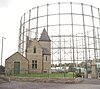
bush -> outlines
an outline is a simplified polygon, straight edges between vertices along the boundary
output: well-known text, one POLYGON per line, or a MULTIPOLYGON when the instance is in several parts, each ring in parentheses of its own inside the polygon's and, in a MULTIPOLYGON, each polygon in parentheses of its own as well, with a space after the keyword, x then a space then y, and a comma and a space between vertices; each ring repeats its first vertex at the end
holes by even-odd
POLYGON ((82 74, 81 73, 77 73, 76 72, 75 77, 82 77, 82 74))

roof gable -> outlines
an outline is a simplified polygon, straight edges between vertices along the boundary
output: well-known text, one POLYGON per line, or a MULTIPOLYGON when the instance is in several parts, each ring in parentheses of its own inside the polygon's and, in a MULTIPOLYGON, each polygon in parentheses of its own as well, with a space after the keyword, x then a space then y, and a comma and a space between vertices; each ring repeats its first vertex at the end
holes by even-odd
POLYGON ((33 39, 30 44, 28 48, 30 48, 34 46, 37 46, 41 48, 41 47, 38 41, 36 40, 38 39, 33 39))
POLYGON ((48 33, 46 32, 45 28, 44 28, 39 40, 40 41, 51 41, 49 35, 48 37, 48 33))
POLYGON ((28 59, 22 55, 17 51, 18 52, 16 52, 6 59, 5 61, 8 60, 12 57, 16 55, 20 55, 22 57, 26 60, 28 61, 28 59))

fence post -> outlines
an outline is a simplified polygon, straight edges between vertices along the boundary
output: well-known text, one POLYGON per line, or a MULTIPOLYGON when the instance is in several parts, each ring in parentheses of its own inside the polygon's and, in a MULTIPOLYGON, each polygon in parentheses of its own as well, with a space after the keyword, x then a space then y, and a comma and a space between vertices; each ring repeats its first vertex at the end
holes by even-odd
POLYGON ((48 79, 49 77, 49 68, 48 70, 48 79))

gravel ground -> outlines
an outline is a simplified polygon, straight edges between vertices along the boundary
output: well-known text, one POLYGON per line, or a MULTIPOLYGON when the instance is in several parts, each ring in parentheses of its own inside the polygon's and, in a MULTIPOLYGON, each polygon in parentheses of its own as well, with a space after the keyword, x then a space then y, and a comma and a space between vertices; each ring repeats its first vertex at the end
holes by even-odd
POLYGON ((0 89, 100 89, 100 85, 98 84, 93 84, 93 81, 92 84, 85 84, 85 81, 84 83, 76 84, 66 84, 52 83, 36 83, 28 82, 24 82, 10 81, 12 82, 4 83, 0 84, 0 89))

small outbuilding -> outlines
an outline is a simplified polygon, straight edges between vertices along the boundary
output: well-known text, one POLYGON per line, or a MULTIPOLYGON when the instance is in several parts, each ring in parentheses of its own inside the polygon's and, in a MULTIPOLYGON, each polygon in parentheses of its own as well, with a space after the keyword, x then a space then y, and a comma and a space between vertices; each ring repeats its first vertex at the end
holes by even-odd
POLYGON ((15 53, 8 58, 6 59, 5 64, 5 72, 8 74, 17 74, 21 73, 25 74, 25 69, 27 72, 28 68, 28 60, 22 55, 18 52, 15 53))

